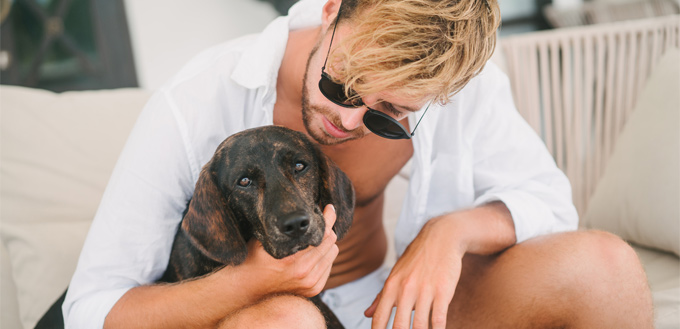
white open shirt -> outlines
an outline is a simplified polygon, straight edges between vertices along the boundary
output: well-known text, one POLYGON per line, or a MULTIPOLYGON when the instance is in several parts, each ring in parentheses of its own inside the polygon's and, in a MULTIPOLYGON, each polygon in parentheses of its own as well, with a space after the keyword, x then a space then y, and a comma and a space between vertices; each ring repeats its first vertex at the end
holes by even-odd
MULTIPOLYGON (((320 25, 322 0, 303 0, 292 8, 289 16, 277 18, 261 34, 248 36, 216 46, 198 55, 171 81, 155 93, 140 115, 114 170, 85 243, 63 307, 67 328, 102 328, 106 316, 118 299, 132 287, 154 283, 165 271, 175 233, 202 167, 212 156, 218 144, 230 135, 248 128, 273 124, 273 109, 276 98, 277 73, 284 53, 289 30, 320 25)), ((414 148, 410 183, 395 233, 396 252, 399 256, 429 219, 442 214, 498 200, 503 201, 513 215, 518 243, 542 234, 576 229, 578 220, 571 198, 571 188, 565 175, 558 169, 541 140, 520 116, 514 107, 508 79, 493 63, 488 63, 482 73, 474 79, 445 106, 432 105, 412 140, 414 148)), ((409 124, 413 127, 421 112, 409 114, 409 124)))

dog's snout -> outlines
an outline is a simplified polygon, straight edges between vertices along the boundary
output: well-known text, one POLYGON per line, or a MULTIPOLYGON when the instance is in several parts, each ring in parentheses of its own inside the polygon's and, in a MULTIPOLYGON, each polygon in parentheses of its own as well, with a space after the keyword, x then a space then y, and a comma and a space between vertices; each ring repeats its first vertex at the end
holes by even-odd
POLYGON ((310 217, 306 213, 300 212, 295 212, 287 215, 280 219, 279 224, 279 228, 282 233, 291 238, 297 238, 301 236, 306 233, 310 225, 310 217))

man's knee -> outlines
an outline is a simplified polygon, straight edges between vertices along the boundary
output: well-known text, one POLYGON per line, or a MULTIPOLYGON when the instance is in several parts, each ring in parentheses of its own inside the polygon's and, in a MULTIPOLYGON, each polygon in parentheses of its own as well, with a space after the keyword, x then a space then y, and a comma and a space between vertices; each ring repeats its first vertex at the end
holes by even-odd
POLYGON ((595 230, 572 233, 576 235, 571 242, 579 246, 577 250, 573 255, 576 259, 572 264, 571 276, 581 276, 577 283, 570 288, 574 295, 581 303, 583 313, 609 314, 613 317, 627 317, 635 328, 651 327, 653 319, 653 308, 651 294, 644 269, 634 249, 619 237, 611 233, 595 230))
POLYGON ((591 271, 582 271, 591 275, 585 280, 591 280, 595 283, 600 283, 603 288, 612 290, 619 290, 623 289, 636 290, 640 293, 639 296, 648 299, 651 304, 651 293, 649 293, 648 285, 646 275, 643 267, 635 250, 626 242, 616 235, 607 232, 599 231, 587 231, 582 233, 576 241, 582 245, 582 251, 579 253, 584 256, 586 261, 585 265, 590 267, 591 271))
POLYGON ((529 253, 537 263, 538 268, 542 268, 550 273, 549 279, 560 281, 567 284, 579 284, 585 287, 597 287, 608 288, 612 286, 620 286, 622 279, 628 280, 628 283, 637 281, 646 283, 646 277, 638 257, 633 248, 616 235, 603 231, 591 230, 565 233, 541 237, 534 241, 530 240, 526 242, 527 246, 534 244, 533 251, 529 253))
POLYGON ((293 328, 298 329, 315 328, 326 328, 325 320, 317 307, 312 302, 305 298, 292 295, 275 295, 267 298, 253 305, 241 310, 223 321, 220 328, 293 328))
POLYGON ((572 233, 574 237, 569 243, 574 245, 576 249, 572 256, 574 261, 588 266, 579 270, 580 266, 573 269, 587 276, 583 279, 604 280, 612 283, 612 278, 623 278, 621 277, 646 281, 646 277, 642 266, 636 253, 631 246, 619 237, 613 234, 602 231, 592 230, 572 233))
POLYGON ((554 279, 553 292, 559 292, 571 311, 581 315, 581 320, 586 321, 590 326, 607 327, 615 326, 625 328, 617 322, 622 318, 628 318, 630 327, 643 328, 650 327, 653 320, 653 309, 651 295, 644 270, 636 253, 630 245, 617 236, 607 232, 593 230, 567 233, 555 236, 555 255, 559 260, 557 266, 550 271, 554 279))

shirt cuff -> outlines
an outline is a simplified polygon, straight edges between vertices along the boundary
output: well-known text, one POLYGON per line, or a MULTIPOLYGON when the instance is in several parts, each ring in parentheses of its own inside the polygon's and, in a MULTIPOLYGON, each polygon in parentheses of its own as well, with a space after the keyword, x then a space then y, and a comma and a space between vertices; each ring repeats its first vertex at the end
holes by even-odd
POLYGON ((520 243, 534 237, 546 234, 576 230, 578 223, 577 215, 568 209, 561 211, 557 211, 545 204, 542 200, 531 194, 523 191, 514 190, 512 191, 504 191, 480 196, 475 202, 475 206, 478 206, 495 201, 502 201, 510 211, 515 227, 516 243, 520 243))
POLYGON ((64 315, 65 327, 67 329, 94 328, 99 329, 103 328, 106 317, 110 311, 120 298, 133 287, 102 291, 90 296, 81 298, 77 301, 70 304, 64 303, 62 311, 64 315))

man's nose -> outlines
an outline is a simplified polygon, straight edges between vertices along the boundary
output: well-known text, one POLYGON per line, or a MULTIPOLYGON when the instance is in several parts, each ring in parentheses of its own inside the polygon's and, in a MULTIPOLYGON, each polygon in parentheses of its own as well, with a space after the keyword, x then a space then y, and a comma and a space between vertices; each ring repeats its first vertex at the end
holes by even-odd
POLYGON ((345 129, 349 130, 353 130, 359 128, 363 123, 363 116, 368 110, 366 106, 355 108, 342 108, 339 113, 342 124, 345 129))

